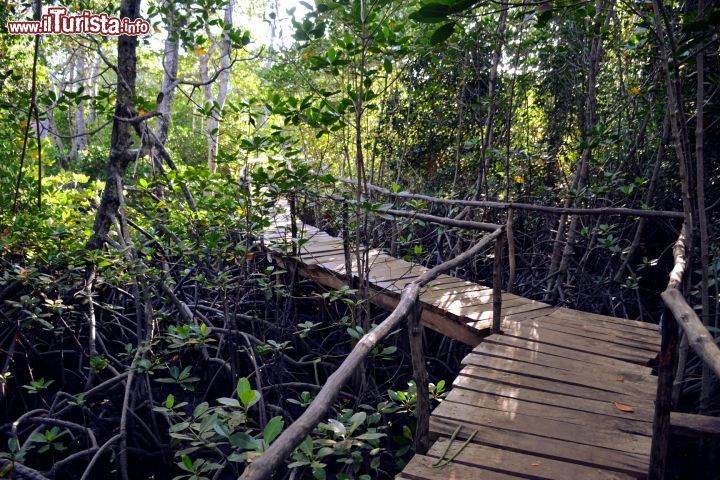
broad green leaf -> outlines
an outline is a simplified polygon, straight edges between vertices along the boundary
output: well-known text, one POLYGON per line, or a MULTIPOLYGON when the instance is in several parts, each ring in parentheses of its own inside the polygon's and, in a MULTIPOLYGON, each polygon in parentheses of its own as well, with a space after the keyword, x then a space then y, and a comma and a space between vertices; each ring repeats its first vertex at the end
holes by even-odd
POLYGON ((279 435, 282 430, 284 426, 284 420, 279 416, 275 416, 269 421, 263 431, 263 438, 266 444, 266 445, 270 445, 273 440, 279 435))
POLYGON ((432 45, 436 45, 445 41, 453 34, 456 22, 452 21, 454 22, 449 22, 441 26, 435 30, 431 37, 430 42, 432 45))

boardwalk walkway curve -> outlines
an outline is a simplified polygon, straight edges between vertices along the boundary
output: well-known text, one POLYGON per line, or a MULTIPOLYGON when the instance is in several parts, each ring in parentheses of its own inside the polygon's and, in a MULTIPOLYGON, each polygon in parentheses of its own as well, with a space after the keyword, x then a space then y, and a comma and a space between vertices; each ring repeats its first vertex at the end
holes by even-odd
MULTIPOLYGON (((661 344, 656 325, 551 306, 512 294, 502 293, 502 334, 490 334, 493 306, 493 291, 489 287, 442 274, 421 291, 422 324, 474 347, 466 358, 447 398, 433 411, 430 422, 431 449, 424 455, 416 454, 398 478, 409 480, 434 479, 511 479, 515 478, 574 479, 646 478, 648 470, 657 377, 653 376, 648 365, 657 355, 661 344), (437 465, 443 454, 453 460, 445 466, 437 465)), ((333 289, 346 284, 346 268, 342 240, 301 222, 296 223, 304 241, 295 260, 301 274, 333 289)), ((392 257, 374 248, 369 253, 369 277, 372 301, 390 310, 396 307, 403 287, 427 271, 425 267, 392 257)), ((289 218, 283 217, 263 235, 270 250, 289 238, 289 218)), ((275 249, 275 258, 281 263, 285 260, 281 249, 275 249)))

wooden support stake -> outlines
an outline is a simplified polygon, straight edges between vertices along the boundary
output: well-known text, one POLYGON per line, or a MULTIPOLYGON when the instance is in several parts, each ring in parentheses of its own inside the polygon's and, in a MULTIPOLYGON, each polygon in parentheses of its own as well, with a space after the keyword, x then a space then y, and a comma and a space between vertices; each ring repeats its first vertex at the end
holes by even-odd
POLYGON ((672 408, 672 395, 675 364, 677 359, 678 325, 670 309, 665 309, 664 318, 662 325, 662 336, 658 370, 657 393, 655 403, 655 409, 648 480, 663 480, 667 462, 667 454, 670 435, 670 416, 672 408))
POLYGON ((429 448, 429 421, 430 417, 429 406, 429 399, 428 374, 426 368, 422 340, 422 326, 421 321, 422 307, 419 298, 416 298, 408 317, 408 329, 413 370, 413 377, 416 387, 416 411, 415 413, 417 421, 416 431, 414 444, 416 453, 421 454, 425 454, 429 448))
POLYGON ((347 280, 347 284, 350 289, 352 289, 354 284, 352 272, 352 264, 350 246, 349 221, 348 203, 342 203, 342 233, 345 268, 345 273, 347 280))
POLYGON ((493 334, 501 333, 502 320, 501 316, 502 302, 502 262, 505 239, 505 235, 501 235, 496 238, 495 243, 493 282, 493 321, 492 330, 493 334))
POLYGON ((513 293, 516 270, 515 248, 513 226, 514 222, 513 217, 513 209, 508 209, 507 215, 506 232, 508 248, 508 255, 509 273, 507 289, 507 293, 513 293))

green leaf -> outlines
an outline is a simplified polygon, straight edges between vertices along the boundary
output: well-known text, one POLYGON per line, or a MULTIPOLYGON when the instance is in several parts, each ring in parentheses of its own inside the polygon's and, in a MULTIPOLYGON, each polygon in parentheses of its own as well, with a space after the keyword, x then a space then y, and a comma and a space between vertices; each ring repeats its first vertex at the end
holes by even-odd
POLYGON ((412 13, 409 17, 410 19, 425 23, 435 23, 444 21, 450 13, 450 6, 440 3, 429 3, 424 5, 418 10, 412 13))
POLYGON ((248 409, 260 400, 260 393, 254 390, 250 390, 243 393, 240 400, 246 409, 248 409))
POLYGON ((299 449, 308 456, 311 456, 313 448, 313 444, 312 439, 310 436, 306 436, 302 443, 299 445, 299 449))
POLYGON ((223 397, 217 399, 218 403, 219 403, 226 406, 233 407, 241 407, 241 405, 239 401, 235 399, 231 398, 223 397))
POLYGON ((449 22, 439 27, 432 35, 430 41, 431 45, 436 45, 445 41, 453 34, 456 22, 452 21, 454 22, 449 22))
POLYGON ((279 435, 282 430, 284 426, 284 420, 279 416, 275 416, 268 422, 263 432, 263 438, 266 444, 269 445, 279 435))
POLYGON ((237 432, 230 437, 230 442, 233 447, 238 448, 244 450, 259 450, 259 444, 257 440, 245 432, 237 432))
POLYGON ((360 435, 356 438, 360 440, 376 440, 382 438, 386 436, 384 433, 367 433, 360 435))
POLYGON ((191 459, 188 455, 183 455, 182 458, 182 462, 184 467, 188 472, 192 472, 193 470, 193 463, 191 459))
POLYGON ((244 392, 246 392, 252 390, 252 388, 249 381, 245 376, 238 381, 238 384, 236 388, 238 398, 241 398, 244 392))
POLYGON ((367 415, 365 412, 357 412, 349 419, 351 426, 348 435, 352 435, 355 430, 365 422, 367 415))

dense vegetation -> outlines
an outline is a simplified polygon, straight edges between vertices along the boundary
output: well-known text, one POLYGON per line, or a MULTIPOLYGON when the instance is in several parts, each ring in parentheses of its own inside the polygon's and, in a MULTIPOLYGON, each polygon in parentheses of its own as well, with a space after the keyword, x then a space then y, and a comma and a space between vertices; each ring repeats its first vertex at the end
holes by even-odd
MULTIPOLYGON (((662 1, 324 0, 305 2, 210 0, 59 0, 50 5, 148 19, 154 28, 147 37, 55 36, 0 36, 0 477, 208 479, 236 478, 303 410, 360 337, 387 315, 367 302, 362 279, 329 292, 273 262, 260 241, 282 199, 295 198, 304 219, 337 234, 347 228, 353 245, 368 244, 430 266, 464 252, 475 233, 377 212, 389 206, 458 219, 514 224, 514 292, 548 302, 657 323, 663 310, 659 297, 672 264, 671 246, 679 233, 682 220, 438 206, 417 200, 401 201, 368 189, 367 184, 443 197, 571 207, 614 207, 682 211, 694 238, 687 296, 713 334, 720 334, 718 208, 720 200, 720 86, 718 44, 720 8, 711 0, 662 1), (338 176, 354 179, 359 188, 337 182, 338 176), (330 196, 345 196, 347 211, 330 196)), ((398 332, 379 348, 343 392, 327 421, 300 445, 277 478, 392 479, 412 454, 415 397, 406 334, 398 332)), ((718 414, 717 386, 690 353, 683 365, 676 391, 681 410, 718 414)), ((435 333, 425 332, 433 402, 441 401, 467 348, 435 333)), ((38 1, 0 4, 0 23, 39 15, 38 1)), ((493 258, 481 257, 455 274, 480 282, 490 279, 493 258)), ((687 478, 698 450, 692 443, 675 452, 674 475, 687 478)))

